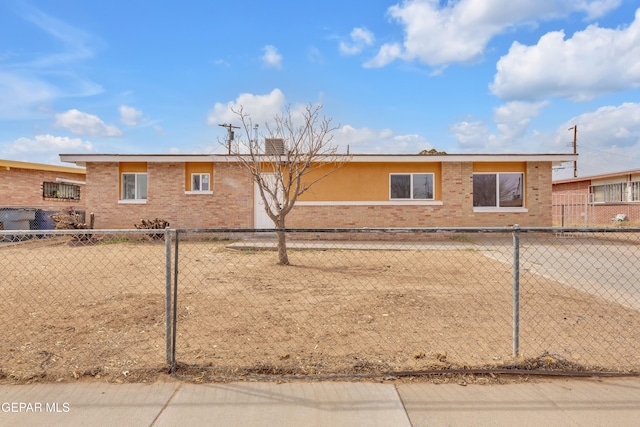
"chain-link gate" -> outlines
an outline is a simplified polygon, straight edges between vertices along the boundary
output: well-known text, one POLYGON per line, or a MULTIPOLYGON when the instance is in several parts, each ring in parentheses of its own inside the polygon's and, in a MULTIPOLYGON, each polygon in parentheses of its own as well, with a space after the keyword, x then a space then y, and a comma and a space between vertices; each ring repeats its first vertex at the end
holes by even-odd
POLYGON ((595 225, 595 220, 593 198, 593 194, 589 193, 578 193, 574 194, 552 194, 552 217, 553 225, 559 227, 568 227, 572 228, 579 227, 591 227, 595 225))

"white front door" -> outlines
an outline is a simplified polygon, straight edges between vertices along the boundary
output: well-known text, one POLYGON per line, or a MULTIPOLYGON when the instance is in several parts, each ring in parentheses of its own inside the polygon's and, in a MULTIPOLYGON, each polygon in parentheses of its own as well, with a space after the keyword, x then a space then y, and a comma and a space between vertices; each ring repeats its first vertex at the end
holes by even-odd
MULTIPOLYGON (((259 229, 274 229, 276 224, 270 219, 265 210, 265 205, 260 194, 260 190, 258 184, 254 182, 254 228, 259 229)), ((275 174, 266 174, 262 177, 271 184, 275 182, 275 174)))

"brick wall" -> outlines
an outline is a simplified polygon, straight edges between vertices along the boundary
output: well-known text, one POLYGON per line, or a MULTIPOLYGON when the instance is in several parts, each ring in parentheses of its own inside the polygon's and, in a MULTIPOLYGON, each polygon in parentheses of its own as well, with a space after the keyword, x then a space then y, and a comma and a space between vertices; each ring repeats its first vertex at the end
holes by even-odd
MULTIPOLYGON (((185 194, 185 163, 147 163, 148 197, 146 204, 119 204, 119 171, 117 163, 90 163, 87 168, 87 210, 95 213, 95 227, 109 229, 134 228, 134 224, 142 219, 160 218, 169 221, 173 228, 253 228, 252 183, 247 173, 240 167, 216 163, 214 167, 212 194, 185 194)), ((482 227, 519 225, 526 226, 551 226, 551 165, 547 162, 529 163, 527 167, 526 196, 528 212, 473 212, 473 165, 469 163, 446 163, 442 164, 442 184, 443 196, 442 205, 415 206, 403 205, 321 206, 295 206, 287 218, 286 226, 290 228, 429 227, 482 227)))
POLYGON ((95 213, 95 227, 106 229, 134 229, 134 224, 143 219, 159 218, 169 221, 173 228, 232 228, 249 227, 252 221, 251 183, 247 174, 240 168, 222 164, 215 164, 212 182, 213 194, 185 194, 185 163, 147 163, 148 185, 147 203, 143 204, 119 204, 119 169, 117 163, 90 163, 87 167, 87 206, 89 211, 95 213))
MULTIPOLYGON (((619 225, 636 227, 640 225, 640 203, 635 202, 625 203, 595 203, 585 208, 570 210, 569 207, 573 202, 566 197, 570 195, 579 194, 585 195, 589 194, 589 187, 592 181, 587 179, 582 181, 553 184, 553 194, 556 200, 569 200, 566 204, 564 213, 565 217, 565 225, 570 226, 583 226, 585 218, 579 215, 586 210, 588 217, 588 226, 605 227, 619 225), (619 224, 615 223, 611 220, 619 214, 623 214, 627 216, 628 220, 619 224)), ((559 206, 554 206, 554 213, 558 216, 559 206)), ((577 199, 581 204, 583 199, 577 199)))
POLYGON ((589 192, 590 180, 583 180, 585 181, 571 182, 553 184, 553 194, 586 194, 589 192))
POLYGON ((57 210, 72 206, 78 210, 83 210, 85 207, 86 192, 85 185, 80 185, 80 200, 69 200, 49 198, 43 198, 43 182, 56 182, 56 178, 61 178, 76 181, 85 181, 85 175, 69 173, 19 168, 12 167, 8 170, 0 169, 0 207, 19 207, 34 208, 46 210, 57 210))
POLYGON ((473 165, 469 163, 451 163, 447 162, 442 164, 442 182, 443 204, 439 206, 384 205, 380 206, 295 206, 287 219, 287 228, 349 228, 367 227, 374 228, 397 227, 489 227, 518 225, 525 226, 552 226, 551 195, 552 191, 551 180, 551 164, 547 162, 530 162, 527 167, 526 182, 526 196, 528 212, 473 212, 473 165))
POLYGON ((640 203, 608 203, 604 204, 594 204, 594 226, 610 226, 617 225, 639 227, 640 225, 640 203), (611 220, 619 214, 625 214, 628 220, 617 224, 611 220))

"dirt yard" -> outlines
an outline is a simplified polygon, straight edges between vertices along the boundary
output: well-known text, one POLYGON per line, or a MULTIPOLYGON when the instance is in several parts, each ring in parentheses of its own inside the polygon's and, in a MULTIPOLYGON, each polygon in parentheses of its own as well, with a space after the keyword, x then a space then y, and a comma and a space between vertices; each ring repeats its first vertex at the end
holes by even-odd
MULTIPOLYGON (((291 267, 277 266, 273 251, 229 250, 226 241, 180 242, 176 347, 177 374, 200 382, 254 375, 285 375, 312 376, 402 373, 434 369, 493 368, 516 367, 531 369, 637 371, 640 367, 640 316, 639 312, 530 273, 522 272, 520 296, 520 358, 513 359, 512 271, 507 259, 503 261, 485 256, 488 247, 469 248, 465 243, 440 250, 407 247, 370 250, 290 250, 291 267)), ((2 272, 0 312, 3 339, 0 343, 0 382, 61 381, 80 379, 115 381, 151 381, 169 370, 166 336, 166 268, 164 243, 99 239, 91 245, 70 245, 65 242, 32 242, 0 246, 0 268, 2 272)))

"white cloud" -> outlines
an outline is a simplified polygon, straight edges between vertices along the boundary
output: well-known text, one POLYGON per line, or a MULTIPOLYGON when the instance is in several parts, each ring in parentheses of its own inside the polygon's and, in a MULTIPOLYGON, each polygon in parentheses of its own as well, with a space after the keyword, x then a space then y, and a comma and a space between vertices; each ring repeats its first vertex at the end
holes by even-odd
MULTIPOLYGON (((572 118, 559 126, 554 135, 549 138, 552 142, 552 146, 556 151, 572 152, 573 130, 568 130, 576 124, 578 127, 577 139, 578 163, 578 176, 587 176, 629 170, 640 169, 640 103, 625 103, 618 106, 606 106, 598 109, 572 118)), ((568 167, 554 174, 554 179, 564 179, 573 177, 573 167, 568 167)))
POLYGON ((529 127, 532 118, 538 116, 542 108, 549 104, 546 101, 531 103, 516 101, 502 105, 494 110, 494 121, 499 132, 492 144, 496 145, 511 144, 512 142, 525 135, 529 127))
MULTIPOLYGON (((554 141, 557 146, 567 143, 567 134, 573 134, 565 129, 578 125, 578 135, 579 145, 587 149, 606 149, 612 147, 630 147, 640 144, 640 103, 624 103, 619 106, 605 106, 570 119, 558 128, 554 141)), ((640 163, 640 151, 629 152, 630 155, 637 155, 636 163, 640 163)))
POLYGON ((395 135, 391 129, 384 129, 377 131, 366 128, 357 129, 349 125, 345 125, 334 131, 332 143, 339 147, 339 153, 346 153, 348 149, 351 154, 416 154, 425 149, 435 148, 422 137, 414 134, 408 135, 395 135))
POLYGON ((355 55, 361 52, 364 47, 372 45, 375 39, 375 38, 372 32, 367 29, 363 27, 355 27, 350 34, 351 43, 347 43, 343 41, 339 43, 339 49, 342 54, 347 55, 355 55))
POLYGON ((455 136, 459 147, 464 152, 468 152, 470 151, 476 153, 486 151, 489 141, 490 131, 487 125, 479 121, 467 122, 469 121, 462 121, 452 125, 449 129, 455 136))
POLYGON ((389 44, 384 44, 380 49, 377 55, 372 59, 364 63, 363 66, 366 68, 373 68, 382 67, 392 62, 397 58, 402 57, 402 45, 395 43, 391 43, 389 44))
POLYGON ((279 54, 277 48, 271 45, 266 45, 263 49, 265 53, 261 58, 262 61, 265 66, 271 68, 281 68, 282 60, 282 55, 279 54))
POLYGON ((308 48, 307 53, 307 57, 310 62, 315 63, 321 64, 325 62, 323 56, 318 48, 314 46, 312 46, 308 48))
POLYGON ((55 127, 62 127, 68 129, 74 134, 84 136, 86 135, 98 137, 117 137, 122 136, 122 132, 116 127, 112 125, 106 125, 98 116, 85 113, 75 109, 71 109, 64 113, 56 114, 56 120, 54 124, 55 127))
POLYGON ((0 119, 18 119, 28 117, 41 106, 53 100, 58 94, 57 89, 46 82, 28 75, 20 75, 13 73, 0 72, 0 119))
MULTIPOLYGON (((544 102, 534 103, 512 102, 494 109, 494 123, 498 132, 492 133, 488 125, 480 121, 463 121, 450 126, 450 131, 455 135, 459 149, 463 152, 478 153, 507 153, 511 152, 526 153, 573 153, 573 126, 578 125, 577 144, 579 157, 578 162, 579 177, 640 168, 640 137, 640 103, 625 103, 618 106, 607 106, 573 117, 550 132, 542 132, 529 129, 531 118, 535 117, 548 104, 544 102)), ((573 166, 568 164, 566 169, 562 169, 554 173, 554 179, 573 178, 573 166)))
POLYGON ((227 61, 223 59, 218 59, 212 62, 218 66, 222 66, 227 68, 231 66, 231 64, 227 61))
POLYGON ((153 128, 157 133, 163 136, 167 136, 168 134, 166 130, 162 127, 158 125, 154 125, 153 128))
POLYGON ((545 101, 529 103, 527 102, 513 101, 495 108, 493 119, 497 132, 492 134, 487 124, 477 121, 462 121, 451 126, 450 131, 455 135, 458 145, 463 151, 476 153, 485 152, 495 153, 506 152, 524 152, 531 151, 532 147, 523 146, 520 142, 527 134, 532 118, 538 116, 543 108, 549 104, 545 101))
POLYGON ((503 99, 538 99, 551 96, 563 97, 577 101, 589 100, 599 95, 627 89, 640 87, 640 68, 637 63, 640 56, 640 8, 636 13, 634 22, 626 28, 606 29, 593 25, 567 39, 562 31, 546 33, 534 46, 526 46, 514 41, 507 55, 503 56, 497 63, 497 73, 491 86, 492 92, 503 99))
POLYGON ((82 153, 87 152, 94 152, 96 147, 89 141, 84 141, 79 138, 74 138, 55 136, 48 134, 43 135, 38 135, 31 139, 23 137, 17 139, 1 151, 7 154, 32 153, 40 153, 51 152, 56 154, 78 152, 82 153))
POLYGON ((443 2, 435 0, 406 0, 389 8, 388 14, 392 20, 399 23, 404 28, 405 38, 403 44, 393 42, 382 45, 377 56, 364 65, 370 67, 382 67, 397 59, 409 61, 417 60, 430 66, 440 66, 452 63, 468 63, 478 59, 484 52, 489 41, 495 36, 514 26, 534 23, 538 21, 565 16, 573 12, 585 12, 589 18, 596 18, 618 6, 621 0, 552 0, 542 1, 520 0, 464 0, 443 2))
POLYGON ((142 111, 138 110, 133 107, 125 105, 119 106, 120 118, 120 122, 128 126, 136 126, 139 122, 142 117, 142 111))
POLYGON ((256 124, 260 124, 271 121, 274 116, 281 113, 286 103, 284 94, 277 88, 265 95, 257 95, 246 93, 240 94, 237 99, 226 104, 216 103, 213 109, 208 116, 208 124, 212 125, 216 125, 224 123, 238 123, 239 119, 238 115, 232 112, 232 109, 237 111, 241 106, 246 114, 250 114, 252 122, 256 124))
MULTIPOLYGON (((332 134, 331 145, 338 147, 340 153, 346 153, 348 148, 350 153, 397 153, 416 154, 423 150, 434 148, 424 137, 415 134, 397 135, 390 129, 374 130, 367 128, 358 129, 349 125, 344 125, 335 130, 332 134)), ((283 114, 288 105, 284 95, 277 87, 271 93, 264 95, 242 94, 235 100, 226 104, 216 103, 208 118, 208 124, 215 125, 230 123, 240 126, 239 117, 230 109, 238 110, 241 106, 245 113, 251 114, 251 123, 260 125, 260 130, 266 132, 262 125, 272 123, 275 116, 283 114)), ((290 111, 294 124, 302 117, 308 105, 304 104, 290 105, 290 111)), ((213 146, 204 150, 213 152, 221 147, 213 146)), ((320 115, 324 116, 325 111, 320 111, 320 115)))
POLYGON ((621 4, 621 0, 611 0, 591 1, 593 2, 582 0, 584 1, 576 1, 576 9, 586 12, 586 20, 593 20, 598 18, 604 15, 610 11, 616 8, 621 4))

